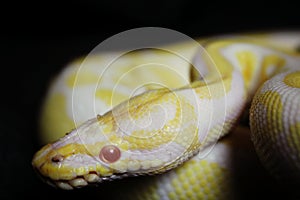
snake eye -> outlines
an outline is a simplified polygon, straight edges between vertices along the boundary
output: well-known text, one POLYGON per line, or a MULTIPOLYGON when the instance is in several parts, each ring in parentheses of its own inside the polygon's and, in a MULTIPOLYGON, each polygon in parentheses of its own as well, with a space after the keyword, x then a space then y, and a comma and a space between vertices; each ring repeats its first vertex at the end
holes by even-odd
POLYGON ((107 145, 105 146, 104 146, 101 150, 99 154, 99 159, 100 157, 101 161, 108 163, 112 163, 117 161, 120 157, 121 156, 121 152, 119 148, 113 145, 107 145))

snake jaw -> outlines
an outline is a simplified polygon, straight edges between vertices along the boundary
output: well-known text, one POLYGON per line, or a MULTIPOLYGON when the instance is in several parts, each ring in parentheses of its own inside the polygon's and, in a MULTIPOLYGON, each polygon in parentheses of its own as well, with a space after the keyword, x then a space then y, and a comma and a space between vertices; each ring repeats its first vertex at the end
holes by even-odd
MULTIPOLYGON (((62 154, 59 150, 55 149, 53 144, 48 144, 41 148, 33 157, 32 164, 35 170, 41 179, 45 182, 52 186, 67 190, 83 187, 87 185, 92 185, 96 183, 99 183, 109 178, 110 177, 102 177, 94 170, 90 171, 93 166, 86 167, 82 167, 78 166, 77 168, 72 167, 68 164, 72 160, 82 160, 82 165, 84 165, 84 160, 93 159, 91 156, 85 155, 83 156, 79 154, 67 155, 62 154)), ((79 165, 81 163, 76 163, 79 165)), ((105 173, 109 173, 108 171, 105 173)))
MULTIPOLYGON (((104 181, 110 181, 123 178, 129 176, 127 173, 113 173, 110 168, 106 168, 106 167, 98 163, 97 165, 86 167, 78 167, 76 168, 68 166, 64 163, 73 158, 71 157, 66 157, 56 152, 56 154, 54 153, 55 151, 51 145, 46 145, 39 151, 35 155, 33 159, 32 164, 35 170, 41 179, 48 184, 54 187, 66 190, 71 190, 77 188, 81 188, 87 186, 93 186, 103 182, 104 181)), ((80 155, 72 155, 75 156, 80 157, 80 155)), ((89 159, 93 159, 92 157, 89 159)), ((84 160, 82 163, 84 164, 84 160)), ((81 158, 83 160, 85 159, 81 158)))
POLYGON ((100 144, 90 146, 89 141, 86 140, 88 134, 93 134, 89 131, 85 130, 86 125, 94 126, 98 127, 99 125, 97 120, 92 120, 85 123, 83 126, 79 127, 55 142, 44 146, 35 154, 32 160, 32 165, 36 172, 38 173, 42 180, 52 186, 67 190, 83 187, 89 185, 95 185, 104 181, 108 181, 122 178, 128 176, 125 170, 121 172, 111 165, 117 165, 121 158, 121 151, 119 147, 107 144, 107 141, 100 144))

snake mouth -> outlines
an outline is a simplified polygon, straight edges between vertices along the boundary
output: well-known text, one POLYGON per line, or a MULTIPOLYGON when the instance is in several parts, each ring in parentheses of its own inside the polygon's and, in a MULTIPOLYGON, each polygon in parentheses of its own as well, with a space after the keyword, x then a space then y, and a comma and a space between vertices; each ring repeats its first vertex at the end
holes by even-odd
POLYGON ((106 181, 111 181, 124 178, 130 176, 126 173, 114 174, 110 176, 101 176, 99 175, 95 172, 90 172, 86 175, 78 176, 72 179, 68 180, 54 180, 41 174, 37 168, 35 168, 35 170, 38 175, 44 182, 53 187, 65 190, 72 190, 77 188, 81 188, 87 186, 97 186, 103 182, 106 181))
POLYGON ((47 178, 46 179, 46 183, 47 183, 55 187, 66 190, 71 190, 77 188, 81 188, 87 186, 91 186, 96 185, 100 183, 104 180, 106 180, 99 176, 95 173, 91 172, 91 173, 81 176, 78 176, 70 180, 54 180, 47 178))
MULTIPOLYGON (((123 178, 129 175, 125 172, 120 173, 116 172, 108 173, 104 175, 94 170, 89 171, 85 171, 84 174, 76 175, 75 169, 69 168, 64 168, 62 162, 68 162, 68 158, 56 151, 51 144, 45 146, 35 154, 33 158, 32 163, 33 168, 42 181, 56 188, 67 190, 71 190, 77 188, 81 188, 87 186, 99 185, 102 181, 110 181, 123 178), (67 178, 63 173, 69 174, 71 177, 67 178)), ((82 157, 79 157, 78 163, 82 162, 82 157)))

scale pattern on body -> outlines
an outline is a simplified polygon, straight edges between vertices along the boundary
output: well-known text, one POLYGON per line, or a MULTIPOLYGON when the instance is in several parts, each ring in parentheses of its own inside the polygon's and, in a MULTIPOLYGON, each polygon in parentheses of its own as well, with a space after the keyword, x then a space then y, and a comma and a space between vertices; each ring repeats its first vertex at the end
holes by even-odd
POLYGON ((251 102, 250 116, 251 138, 260 160, 269 172, 279 180, 299 185, 300 175, 300 55, 296 48, 300 43, 300 33, 267 34, 218 38, 197 40, 205 49, 205 54, 184 42, 162 47, 162 49, 179 49, 185 53, 185 60, 171 53, 157 49, 151 49, 130 52, 111 63, 99 80, 99 68, 106 65, 114 57, 115 52, 102 53, 93 55, 84 62, 85 68, 79 68, 84 60, 78 60, 68 65, 52 83, 45 101, 41 117, 41 132, 44 144, 50 142, 35 154, 32 163, 34 167, 48 183, 63 189, 71 189, 83 187, 87 185, 104 184, 106 180, 112 180, 130 176, 162 174, 152 177, 136 195, 128 198, 153 199, 227 199, 233 196, 230 177, 232 174, 230 152, 233 148, 244 148, 234 142, 239 136, 227 136, 222 139, 237 123, 247 104, 251 102), (192 61, 199 65, 200 74, 190 65, 192 61), (282 42, 277 38, 286 39, 293 42, 282 42), (93 118, 96 109, 98 116, 93 118))

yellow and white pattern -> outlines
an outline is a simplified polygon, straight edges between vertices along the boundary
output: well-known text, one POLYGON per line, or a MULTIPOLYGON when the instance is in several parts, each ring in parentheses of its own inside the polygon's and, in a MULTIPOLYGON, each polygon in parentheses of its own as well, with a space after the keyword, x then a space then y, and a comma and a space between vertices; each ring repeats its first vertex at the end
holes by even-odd
POLYGON ((129 197, 139 199, 232 199, 235 195, 231 177, 234 172, 231 166, 229 152, 237 148, 242 152, 244 147, 235 144, 234 139, 241 136, 232 136, 222 139, 234 126, 248 103, 252 101, 250 113, 251 137, 256 151, 263 164, 270 173, 280 180, 299 185, 300 175, 300 53, 295 50, 300 43, 300 33, 276 33, 270 34, 249 35, 245 38, 239 36, 197 40, 204 47, 205 53, 186 42, 161 47, 164 49, 181 50, 187 60, 169 52, 156 49, 130 52, 114 60, 118 52, 105 52, 93 55, 88 59, 75 61, 67 66, 52 83, 45 101, 41 117, 41 131, 43 143, 51 142, 36 153, 33 159, 32 164, 48 183, 63 189, 81 188, 87 185, 104 184, 106 180, 112 180, 131 176, 161 174, 156 176, 136 191, 136 195, 129 197), (191 65, 192 61, 199 66, 200 76, 191 65))

